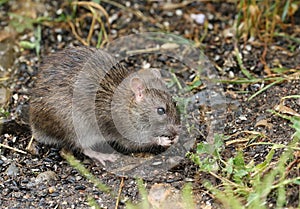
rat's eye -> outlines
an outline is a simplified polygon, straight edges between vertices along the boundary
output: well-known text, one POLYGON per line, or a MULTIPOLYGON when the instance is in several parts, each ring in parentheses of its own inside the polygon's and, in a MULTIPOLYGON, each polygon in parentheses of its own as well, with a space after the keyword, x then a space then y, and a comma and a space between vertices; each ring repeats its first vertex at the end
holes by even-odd
POLYGON ((164 115, 166 112, 164 108, 163 107, 159 107, 158 109, 157 107, 157 113, 160 115, 164 115))

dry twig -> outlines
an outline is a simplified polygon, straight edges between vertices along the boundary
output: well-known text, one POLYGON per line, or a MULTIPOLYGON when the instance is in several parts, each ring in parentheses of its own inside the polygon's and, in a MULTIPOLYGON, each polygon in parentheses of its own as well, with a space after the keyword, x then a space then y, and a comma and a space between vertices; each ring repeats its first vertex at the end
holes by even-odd
POLYGON ((0 142, 0 147, 2 147, 15 151, 23 154, 27 154, 28 153, 24 151, 13 147, 7 146, 9 145, 5 145, 1 143, 0 142))
POLYGON ((124 185, 124 177, 122 177, 121 180, 119 189, 118 194, 117 200, 116 203, 115 209, 118 209, 118 206, 121 196, 122 189, 124 185))

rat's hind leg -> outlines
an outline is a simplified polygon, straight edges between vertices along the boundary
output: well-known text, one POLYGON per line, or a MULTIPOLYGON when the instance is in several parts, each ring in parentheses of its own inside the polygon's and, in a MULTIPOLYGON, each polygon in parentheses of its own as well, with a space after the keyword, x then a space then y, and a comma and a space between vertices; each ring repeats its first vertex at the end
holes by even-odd
POLYGON ((32 137, 39 142, 40 142, 44 144, 53 145, 59 145, 61 144, 57 138, 50 136, 43 131, 37 129, 32 127, 32 137))
POLYGON ((116 159, 117 161, 118 155, 114 154, 108 154, 95 151, 89 148, 87 148, 83 150, 83 153, 87 156, 93 159, 95 159, 101 163, 101 164, 105 166, 105 161, 114 162, 116 159))

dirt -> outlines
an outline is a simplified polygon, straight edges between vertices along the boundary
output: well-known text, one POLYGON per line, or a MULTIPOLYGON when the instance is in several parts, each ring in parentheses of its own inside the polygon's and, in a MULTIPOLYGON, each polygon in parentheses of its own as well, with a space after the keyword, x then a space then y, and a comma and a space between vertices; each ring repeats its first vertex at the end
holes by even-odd
MULTIPOLYGON (((136 181, 132 176, 122 177, 106 169, 77 152, 75 156, 82 161, 84 166, 116 194, 121 190, 121 200, 117 202, 117 195, 112 195, 101 191, 61 157, 59 148, 48 147, 35 142, 30 151, 25 150, 32 136, 28 124, 28 107, 30 99, 30 89, 34 84, 40 61, 50 53, 71 46, 83 45, 71 31, 70 25, 65 22, 46 21, 41 26, 40 58, 34 49, 21 49, 20 41, 29 40, 34 41, 34 33, 30 27, 21 32, 10 30, 13 17, 8 15, 9 12, 25 15, 35 18, 43 16, 54 18, 62 17, 61 12, 72 15, 72 7, 63 1, 34 1, 28 0, 23 5, 18 1, 10 1, 0 6, 0 42, 7 53, 0 54, 10 57, 1 76, 5 78, 2 84, 7 100, 2 104, 8 112, 2 121, 1 144, 18 150, 0 147, 0 205, 4 208, 88 208, 88 197, 93 197, 101 208, 115 208, 116 202, 119 208, 124 208, 127 200, 136 201, 141 199, 136 181)), ((300 61, 300 49, 298 44, 292 40, 281 37, 276 37, 267 45, 267 55, 263 61, 264 44, 258 40, 245 43, 241 40, 237 43, 243 58, 244 67, 256 78, 271 77, 264 65, 265 61, 270 68, 285 68, 289 70, 280 76, 288 78, 272 86, 248 101, 252 95, 271 82, 266 81, 240 84, 224 82, 222 88, 226 100, 221 105, 227 109, 222 116, 223 135, 232 135, 221 155, 227 159, 242 149, 247 162, 261 163, 271 149, 269 145, 246 146, 247 142, 241 142, 237 139, 247 139, 250 132, 258 132, 262 134, 256 141, 283 144, 288 144, 294 131, 290 122, 273 114, 268 110, 274 110, 284 96, 299 95, 300 83, 299 77, 300 61)), ((195 2, 185 5, 175 1, 167 7, 160 1, 139 2, 139 1, 125 1, 128 9, 120 8, 105 1, 101 4, 107 12, 111 22, 109 28, 104 15, 102 19, 108 34, 107 42, 111 42, 127 35, 149 31, 166 32, 178 35, 196 42, 204 53, 215 67, 217 76, 223 80, 245 77, 240 68, 234 54, 235 40, 232 29, 237 12, 235 4, 226 2, 221 3, 195 2), (194 21, 190 15, 199 13, 204 14, 208 19, 208 31, 205 36, 205 26, 194 21), (203 37, 202 43, 198 41, 203 37)), ((203 180, 209 179, 218 184, 218 180, 198 171, 197 166, 187 158, 179 159, 170 170, 143 177, 148 191, 154 184, 161 183, 171 186, 180 191, 187 182, 192 182, 198 208, 223 208, 220 204, 203 186, 203 180)), ((151 63, 152 66, 166 68, 174 68, 181 81, 191 83, 193 71, 174 59, 159 54, 146 56, 133 56, 123 62, 129 67, 135 67, 151 63)), ((202 105, 194 105, 192 121, 202 134, 188 136, 196 142, 207 141, 208 125, 202 112, 209 109, 202 105)), ((296 208, 299 204, 299 186, 292 185, 287 188, 287 208, 296 208)), ((89 27, 92 21, 90 17, 86 17, 82 23, 75 25, 80 27, 79 36, 88 37, 89 27)), ((299 38, 299 17, 295 16, 295 25, 290 24, 285 33, 299 38)), ((285 105, 300 115, 300 101, 293 99, 286 99, 285 105)), ((299 165, 290 168, 289 178, 299 176, 299 165)), ((276 197, 269 197, 266 206, 272 209, 276 203, 276 197)), ((78 7, 77 18, 89 13, 85 7, 78 7)), ((94 32, 89 46, 96 46, 98 35, 94 32)), ((274 155, 275 160, 283 152, 279 150, 274 155)), ((192 94, 202 91, 200 87, 193 90, 192 94)), ((190 151, 195 151, 195 146, 190 151)))

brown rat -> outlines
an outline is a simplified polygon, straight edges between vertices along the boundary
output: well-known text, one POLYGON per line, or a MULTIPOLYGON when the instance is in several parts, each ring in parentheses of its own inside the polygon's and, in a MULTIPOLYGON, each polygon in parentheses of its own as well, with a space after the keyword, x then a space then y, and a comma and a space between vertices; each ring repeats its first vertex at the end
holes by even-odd
POLYGON ((136 152, 147 152, 154 153, 161 152, 178 141, 179 127, 179 116, 175 104, 167 91, 161 79, 159 71, 154 69, 136 71, 125 68, 106 52, 98 49, 82 47, 75 47, 53 54, 44 60, 37 78, 36 84, 32 91, 32 95, 30 103, 30 122, 33 136, 42 143, 61 146, 71 149, 79 149, 91 158, 95 158, 103 164, 105 160, 114 161, 116 156, 111 154, 114 150, 126 154, 136 152))

